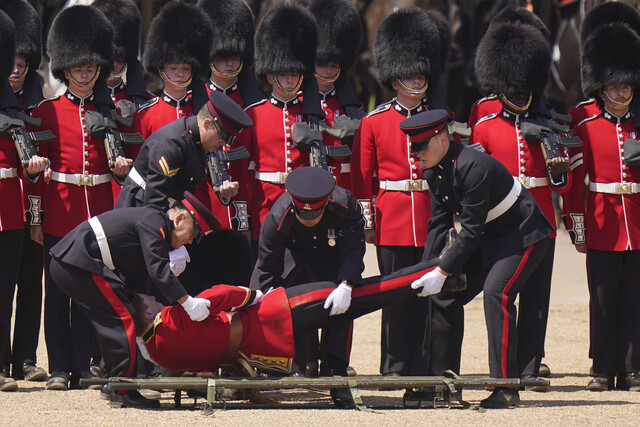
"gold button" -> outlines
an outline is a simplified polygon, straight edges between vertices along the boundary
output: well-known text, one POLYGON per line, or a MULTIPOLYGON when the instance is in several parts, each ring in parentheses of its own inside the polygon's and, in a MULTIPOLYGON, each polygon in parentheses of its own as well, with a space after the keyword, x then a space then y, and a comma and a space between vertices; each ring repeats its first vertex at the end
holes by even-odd
POLYGON ((292 163, 292 159, 291 158, 287 158, 286 160, 288 164, 289 162, 289 164, 292 163))
POLYGON ((90 162, 89 161, 85 161, 85 166, 89 166, 90 164, 90 162))
POLYGON ((417 178, 417 174, 415 173, 413 173, 412 176, 413 179, 416 179, 417 178))

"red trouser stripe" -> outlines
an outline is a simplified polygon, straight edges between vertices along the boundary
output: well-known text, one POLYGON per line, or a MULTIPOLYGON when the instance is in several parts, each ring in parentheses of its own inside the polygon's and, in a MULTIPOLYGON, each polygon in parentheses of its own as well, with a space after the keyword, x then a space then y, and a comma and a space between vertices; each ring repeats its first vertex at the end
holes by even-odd
POLYGON ((501 302, 503 318, 502 342, 501 353, 501 366, 503 378, 508 378, 507 373, 507 359, 509 339, 509 319, 507 307, 508 302, 508 298, 507 294, 512 285, 516 281, 527 262, 534 245, 527 248, 514 274, 505 287, 502 292, 502 297, 501 302))
POLYGON ((116 312, 120 318, 124 326, 128 341, 130 354, 129 366, 124 376, 127 377, 132 377, 136 356, 136 337, 134 321, 129 312, 120 299, 116 295, 111 287, 103 276, 91 273, 94 281, 101 292, 105 297, 110 305, 116 312))

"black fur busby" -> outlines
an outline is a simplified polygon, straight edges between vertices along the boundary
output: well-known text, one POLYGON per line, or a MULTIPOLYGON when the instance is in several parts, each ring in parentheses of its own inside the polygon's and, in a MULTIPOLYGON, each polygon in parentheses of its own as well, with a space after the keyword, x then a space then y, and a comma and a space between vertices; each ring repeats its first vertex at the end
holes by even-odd
POLYGON ((114 27, 114 48, 113 53, 115 57, 122 57, 127 63, 136 59, 138 55, 140 47, 140 36, 141 14, 136 4, 131 0, 95 0, 92 5, 104 13, 114 27))
POLYGON ((36 11, 29 3, 24 0, 5 0, 0 2, 0 9, 6 13, 12 20, 18 30, 16 41, 16 54, 24 55, 31 69, 37 69, 40 65, 42 54, 42 25, 39 17, 36 11))
POLYGON ((519 22, 523 24, 528 24, 538 29, 542 33, 546 40, 550 43, 551 39, 551 33, 547 27, 538 16, 523 7, 508 6, 500 10, 491 20, 489 27, 508 22, 513 23, 519 22))
POLYGON ((72 66, 95 63, 102 68, 101 75, 107 76, 112 67, 113 61, 112 43, 113 37, 113 27, 104 14, 94 7, 80 5, 70 7, 60 12, 52 23, 47 42, 47 50, 51 61, 50 65, 53 76, 59 80, 66 83, 66 79, 64 75, 64 70, 72 66))
POLYGON ((440 11, 433 9, 429 9, 425 11, 437 26, 440 44, 440 58, 442 66, 441 72, 444 72, 444 67, 446 63, 450 48, 452 39, 451 30, 447 19, 440 11))
POLYGON ((581 68, 582 86, 583 93, 587 96, 597 98, 598 92, 611 83, 619 83, 628 84, 636 88, 640 87, 640 37, 628 24, 616 22, 609 24, 601 25, 592 30, 582 46, 581 68))
POLYGON ((330 61, 336 61, 345 71, 355 64, 356 56, 362 37, 362 24, 357 10, 349 0, 315 0, 308 6, 311 12, 315 17, 318 28, 318 44, 316 54, 316 63, 325 64, 330 61))
POLYGON ((506 22, 490 27, 479 43, 476 53, 475 62, 476 76, 481 92, 485 93, 506 94, 513 92, 531 92, 535 95, 541 94, 547 84, 551 60, 550 47, 543 35, 537 28, 527 24, 506 22))
POLYGON ((206 12, 212 23, 213 37, 213 41, 211 45, 211 49, 210 62, 217 56, 223 57, 236 56, 241 58, 245 66, 249 66, 253 63, 254 41, 255 28, 254 23, 254 17, 247 3, 243 0, 199 0, 197 6, 206 12))
POLYGON ((156 17, 152 21, 147 38, 143 60, 144 67, 148 73, 155 74, 167 63, 185 63, 191 65, 194 76, 204 76, 209 69, 209 56, 212 39, 211 21, 202 11, 194 5, 179 1, 173 1, 164 6, 156 17))
POLYGON ((378 28, 374 42, 374 55, 378 73, 378 82, 392 91, 391 83, 395 80, 408 75, 417 74, 425 75, 430 86, 436 83, 442 71, 440 43, 438 29, 435 23, 423 10, 415 8, 401 10, 388 16, 378 28))
POLYGON ((313 15, 306 9, 300 6, 289 4, 282 4, 273 8, 267 13, 257 29, 255 39, 255 71, 258 76, 262 76, 287 71, 298 72, 311 78, 315 70, 315 60, 317 44, 317 27, 313 15))
POLYGON ((16 30, 13 22, 9 16, 0 10, 0 80, 5 83, 11 74, 14 67, 15 51, 16 44, 15 37, 16 30))
POLYGON ((601 25, 609 24, 615 22, 627 24, 631 29, 640 35, 640 14, 637 9, 622 2, 605 2, 590 10, 584 19, 582 24, 581 35, 581 42, 584 44, 591 32, 601 25))

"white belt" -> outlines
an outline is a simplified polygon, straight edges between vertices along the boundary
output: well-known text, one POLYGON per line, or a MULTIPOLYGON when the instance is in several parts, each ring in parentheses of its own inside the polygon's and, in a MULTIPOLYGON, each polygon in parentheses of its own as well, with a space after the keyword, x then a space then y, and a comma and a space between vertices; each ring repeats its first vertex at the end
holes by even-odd
POLYGON ((342 163, 341 166, 341 173, 349 173, 351 172, 350 163, 342 163))
POLYGON ((106 236, 103 229, 101 224, 97 217, 91 217, 88 221, 95 234, 96 238, 101 254, 103 262, 110 270, 115 270, 106 236))
POLYGON ((146 183, 145 181, 139 173, 134 167, 132 167, 129 172, 128 177, 135 183, 144 190, 146 189, 146 183))
POLYGON ((255 178, 258 180, 278 184, 284 184, 288 174, 284 172, 265 172, 255 171, 255 178))
POLYGON ((519 176, 515 178, 527 189, 538 187, 543 187, 549 185, 549 179, 546 177, 537 177, 519 176))
POLYGON ((633 194, 640 193, 640 183, 631 182, 613 183, 607 183, 589 182, 589 189, 595 192, 613 194, 633 194))
POLYGON ((52 171, 51 179, 59 182, 78 185, 79 186, 93 186, 101 184, 110 182, 112 180, 112 176, 110 173, 97 175, 98 174, 69 174, 52 171))
POLYGON ((0 168, 0 179, 13 178, 18 176, 17 173, 17 168, 0 168))
POLYGON ((387 180, 379 182, 379 188, 389 191, 403 191, 407 192, 420 191, 428 191, 429 189, 427 181, 422 179, 414 180, 406 179, 408 180, 390 181, 387 180))
POLYGON ((512 187, 510 191, 502 201, 496 206, 489 210, 485 223, 488 223, 504 214, 508 209, 512 207, 515 202, 520 194, 522 186, 520 182, 514 176, 514 182, 512 187))

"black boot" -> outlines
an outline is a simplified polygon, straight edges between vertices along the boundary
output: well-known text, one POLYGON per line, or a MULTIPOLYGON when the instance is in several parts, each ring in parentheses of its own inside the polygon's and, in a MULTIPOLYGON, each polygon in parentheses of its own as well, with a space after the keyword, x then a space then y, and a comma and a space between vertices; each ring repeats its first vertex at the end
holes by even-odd
POLYGON ((143 409, 156 409, 160 408, 160 402, 157 400, 151 400, 143 398, 137 390, 130 390, 123 394, 119 394, 115 391, 111 391, 110 399, 110 406, 113 408, 125 407, 143 409))

